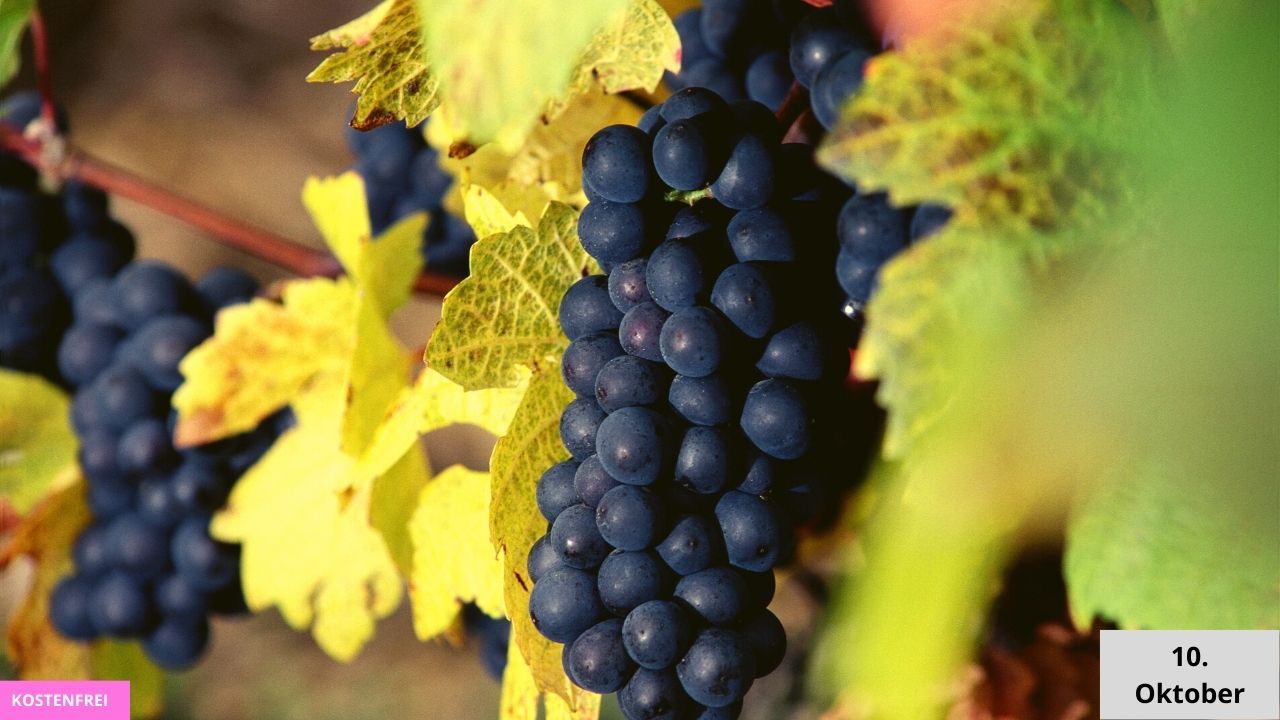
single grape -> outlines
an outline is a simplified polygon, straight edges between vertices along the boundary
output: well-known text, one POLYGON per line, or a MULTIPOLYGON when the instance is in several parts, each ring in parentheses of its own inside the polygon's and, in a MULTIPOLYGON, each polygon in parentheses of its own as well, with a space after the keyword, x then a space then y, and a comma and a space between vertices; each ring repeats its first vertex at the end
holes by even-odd
POLYGON ((599 455, 591 455, 582 462, 574 476, 574 487, 576 495, 579 501, 588 507, 595 508, 606 492, 619 485, 605 470, 599 459, 599 455))
POLYGON ((529 606, 532 621, 542 635, 553 642, 570 643, 603 616, 604 610, 597 595, 595 577, 583 571, 567 567, 552 571, 536 582, 530 595, 529 606))
POLYGON ((692 635, 692 624, 686 610, 676 603, 668 600, 654 599, 638 605, 627 614, 623 624, 622 637, 627 654, 641 667, 653 670, 660 670, 674 666, 689 645, 692 635))
POLYGON ((64 378, 73 385, 78 386, 88 383, 111 364, 113 356, 122 336, 116 329, 102 325, 85 323, 73 325, 63 337, 58 349, 58 368, 64 378))
POLYGON ((673 93, 661 106, 661 116, 669 123, 700 116, 723 114, 727 109, 727 104, 723 96, 709 89, 690 82, 691 86, 673 93))
POLYGON ((615 265, 635 259, 642 255, 647 245, 647 225, 645 212, 640 205, 610 202, 602 199, 593 199, 583 210, 579 218, 578 228, 579 238, 584 250, 603 265, 615 265))
POLYGON ((649 177, 647 157, 650 143, 644 132, 635 127, 626 125, 610 125, 595 133, 585 146, 583 157, 583 175, 597 193, 608 200, 621 203, 634 203, 643 199, 648 189, 649 177))
POLYGON ((221 507, 226 497, 229 488, 225 478, 214 466, 188 457, 175 469, 170 480, 170 487, 174 500, 185 513, 193 515, 211 513, 221 507))
POLYGON ((127 264, 130 258, 123 251, 101 238, 90 235, 78 235, 59 246, 50 259, 50 267, 65 293, 72 294, 88 282, 95 279, 106 279, 111 277, 127 264))
POLYGON ((810 426, 811 418, 808 404, 796 387, 786 380, 768 379, 755 384, 748 393, 742 411, 740 424, 747 436, 762 452, 780 459, 795 459, 801 457, 809 447, 811 438, 810 426))
POLYGON ((143 648, 149 658, 159 666, 170 671, 179 671, 191 668, 205 651, 209 640, 209 622, 203 617, 193 618, 167 618, 143 639, 143 648))
POLYGON ((705 298, 711 283, 711 277, 705 268, 702 254, 693 240, 679 239, 665 241, 654 250, 649 259, 646 269, 646 285, 650 295, 657 304, 667 311, 673 312, 694 305, 705 298))
POLYGON ((903 213, 890 205, 886 196, 881 193, 869 195, 856 195, 848 200, 842 208, 838 219, 837 232, 842 248, 854 253, 859 257, 878 264, 883 262, 904 248, 907 242, 907 228, 903 213))
POLYGON ((113 280, 112 298, 121 319, 127 329, 135 330, 153 317, 170 314, 180 314, 190 306, 194 291, 186 279, 171 268, 157 261, 136 261, 123 269, 113 280))
POLYGON ((695 702, 708 707, 724 707, 741 699, 749 689, 755 675, 755 664, 748 644, 739 633, 724 628, 708 628, 699 633, 688 651, 679 663, 676 670, 681 686, 695 702))
POLYGON ((606 418, 604 413, 593 398, 579 398, 567 406, 562 414, 560 422, 560 430, 561 440, 574 459, 581 461, 596 452, 598 430, 606 418))
POLYGON ((608 279, 608 287, 610 298, 617 309, 624 313, 636 306, 651 299, 648 292, 646 282, 646 273, 647 259, 642 258, 624 262, 616 266, 610 271, 608 279))
POLYGON ((737 210, 760 208, 770 201, 775 189, 775 177, 777 169, 777 153, 775 144, 755 133, 748 133, 741 136, 733 146, 721 171, 711 186, 712 195, 724 206, 737 210))
POLYGON ((210 327, 188 316, 169 315, 156 318, 147 322, 128 341, 131 356, 137 366, 152 387, 160 392, 171 393, 181 385, 183 377, 178 368, 180 361, 195 347, 205 340, 210 334, 210 327))
POLYGON ((682 717, 687 707, 688 701, 674 672, 669 669, 657 670, 638 668, 627 683, 618 693, 618 701, 624 716, 629 720, 675 720, 682 717))
POLYGON ((716 280, 711 295, 711 303, 723 313, 730 323, 748 337, 758 339, 765 338, 777 323, 781 310, 780 288, 765 266, 759 263, 737 263, 726 268, 716 280))
POLYGON ((652 551, 631 551, 615 550, 603 560, 598 572, 597 585, 600 598, 605 608, 616 615, 623 616, 637 606, 662 597, 670 592, 670 571, 652 551))
POLYGON ((253 299, 258 291, 258 283, 254 278, 241 270, 223 265, 207 272, 195 283, 195 289, 208 311, 213 312, 237 304, 246 303, 253 299))
POLYGON ((811 103, 814 114, 824 128, 832 128, 840 116, 842 110, 848 100, 862 87, 865 63, 870 59, 870 55, 864 51, 856 49, 847 53, 823 69, 817 76, 812 86, 811 103))
POLYGON ((73 556, 77 573, 83 577, 96 578, 110 569, 114 561, 108 534, 108 524, 94 523, 81 532, 73 545, 73 556))
POLYGON ((795 245, 791 231, 784 217, 775 209, 768 207, 739 211, 729 223, 727 231, 731 246, 735 255, 740 262, 759 261, 789 262, 795 260, 797 256, 795 245))
POLYGON ((622 347, 628 354, 658 363, 663 360, 660 347, 661 330, 671 314, 650 300, 634 307, 625 314, 619 326, 619 340, 622 347))
POLYGON ((209 591, 223 587, 236 578, 239 566, 239 547, 214 540, 208 533, 208 520, 196 515, 185 521, 174 531, 170 550, 173 562, 179 573, 196 587, 209 591))
POLYGON ((87 577, 72 575, 61 580, 54 588, 49 598, 49 620, 58 633, 73 640, 86 641, 95 639, 100 634, 91 616, 91 609, 94 599, 95 586, 87 577))
POLYGON ((779 471, 777 467, 777 461, 764 454, 757 451, 752 451, 751 458, 747 465, 747 472, 736 490, 753 495, 762 495, 772 489, 779 484, 779 471))
POLYGON ((566 650, 565 664, 567 673, 574 683, 590 692, 603 693, 612 693, 622 688, 636 667, 624 650, 622 639, 622 619, 607 619, 582 632, 566 650))
POLYGON ((714 427, 694 426, 685 431, 677 456, 675 468, 675 482, 696 492, 704 494, 715 494, 728 485, 734 473, 734 453, 731 437, 727 430, 714 427))
POLYGON ((95 398, 97 414, 113 429, 124 430, 137 421, 150 416, 156 408, 157 398, 141 373, 130 367, 115 365, 101 372, 89 387, 95 398))
POLYGON ((833 8, 824 8, 811 13, 799 22, 792 32, 790 47, 790 63, 797 82, 806 87, 811 87, 818 76, 829 64, 850 52, 858 49, 858 40, 847 28, 833 8))
POLYGON ((144 418, 130 425, 121 436, 117 452, 117 462, 120 469, 127 473, 141 474, 153 468, 161 467, 175 458, 173 447, 164 422, 154 418, 144 418))
POLYGON ((732 622, 742 614, 745 608, 746 585, 741 575, 730 567, 716 566, 683 576, 678 580, 673 594, 675 598, 681 601, 694 613, 708 623, 715 625, 722 625, 732 622))
POLYGON ((748 67, 745 79, 746 88, 748 97, 771 108, 778 109, 784 102, 795 79, 791 71, 787 54, 778 50, 763 52, 755 58, 748 67))
POLYGON ((810 322, 802 321, 783 328, 770 337, 760 358, 756 363, 756 368, 769 377, 805 380, 818 380, 823 376, 825 354, 821 336, 817 328, 810 322))
POLYGON ((717 160, 714 129, 696 117, 669 122, 655 136, 653 146, 653 163, 658 176, 667 185, 676 190, 690 191, 706 187, 717 175, 721 164, 717 160))
POLYGON ((648 408, 634 406, 620 409, 606 416, 600 424, 595 441, 600 461, 606 472, 617 481, 631 485, 648 485, 654 483, 665 469, 671 452, 669 432, 666 422, 659 414, 648 408))
POLYGON ((745 620, 739 629, 750 648, 755 661, 755 674, 757 678, 763 677, 774 671, 781 663, 785 655, 787 643, 785 630, 778 618, 768 610, 761 610, 745 620))
POLYGON ((158 581, 155 586, 154 595, 157 608, 165 617, 194 619, 203 617, 208 611, 208 598, 206 592, 193 585, 180 574, 174 573, 158 581))
POLYGON ((674 410, 689 422, 699 425, 713 426, 731 422, 737 411, 736 402, 732 396, 728 384, 721 375, 714 373, 703 377, 691 377, 684 375, 676 375, 671 382, 668 394, 668 401, 674 410))
POLYGON ((527 561, 527 571, 531 579, 536 583, 546 574, 564 566, 560 561, 559 557, 551 543, 549 536, 543 535, 531 547, 527 561))
POLYGON ((575 282, 566 292, 558 309, 559 323, 566 336, 572 341, 593 333, 612 330, 617 328, 623 316, 613 305, 609 297, 606 276, 600 275, 590 275, 575 282))
POLYGON ((656 550, 665 563, 679 575, 688 575, 704 570, 724 556, 723 541, 715 524, 702 514, 690 514, 682 517, 677 520, 668 534, 656 545, 656 550))
POLYGON ((573 485, 574 476, 579 464, 571 459, 556 464, 543 473, 536 487, 536 500, 540 511, 548 522, 553 522, 566 508, 579 503, 573 485))
POLYGON ((777 562, 783 547, 785 534, 790 530, 776 508, 770 503, 757 496, 735 491, 731 491, 724 494, 717 503, 715 512, 725 544, 729 561, 733 565, 747 570, 760 572, 772 569, 777 562))
POLYGON ((120 571, 113 571, 96 582, 90 594, 88 613, 97 634, 120 638, 135 637, 147 631, 154 621, 154 614, 149 593, 139 582, 120 571))
POLYGON ((623 355, 611 359, 600 368, 595 378, 594 395, 601 408, 610 413, 624 407, 637 406, 652 406, 658 404, 667 396, 672 374, 665 365, 630 355, 623 355))
POLYGON ((164 574, 168 569, 168 536, 165 531, 151 524, 135 513, 125 513, 113 519, 107 527, 105 538, 108 556, 115 567, 140 581, 152 580, 164 574))
POLYGON ((624 550, 641 550, 651 546, 660 538, 663 531, 663 514, 660 499, 647 489, 630 485, 621 485, 610 490, 600 499, 595 510, 595 520, 600 534, 611 546, 624 550))
POLYGON ((913 242, 933 234, 942 228, 951 219, 952 211, 947 207, 931 204, 920 204, 913 213, 909 228, 909 238, 913 242))
POLYGON ((596 514, 592 509, 580 504, 576 504, 567 508, 556 517, 549 532, 550 542, 560 561, 565 566, 582 570, 590 570, 598 567, 609 552, 611 548, 597 527, 596 514))
POLYGON ((694 377, 704 377, 716 371, 721 363, 727 341, 725 325, 720 316, 710 308, 696 306, 684 308, 672 314, 663 327, 660 336, 660 351, 664 362, 678 374, 694 377))

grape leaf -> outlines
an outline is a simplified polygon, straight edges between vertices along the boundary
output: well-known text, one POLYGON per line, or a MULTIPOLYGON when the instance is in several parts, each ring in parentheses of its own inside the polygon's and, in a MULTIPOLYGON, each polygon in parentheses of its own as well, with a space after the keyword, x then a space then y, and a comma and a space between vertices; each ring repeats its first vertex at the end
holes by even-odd
POLYGON ((610 93, 658 86, 664 70, 678 70, 679 39, 669 19, 655 0, 611 0, 576 7, 572 13, 538 0, 464 2, 451 0, 415 3, 411 0, 387 0, 368 13, 346 25, 311 39, 314 50, 336 50, 307 77, 310 82, 354 82, 358 98, 353 125, 365 129, 401 119, 414 127, 441 106, 457 131, 449 140, 476 147, 495 140, 508 152, 515 152, 540 119, 544 122, 563 112, 575 96, 599 87, 610 93))
MULTIPOLYGON (((465 157, 448 157, 449 146, 459 134, 447 111, 437 113, 426 127, 426 138, 440 153, 440 165, 459 181, 445 198, 445 207, 459 216, 464 212, 463 194, 475 185, 481 185, 513 213, 522 213, 528 218, 539 218, 548 202, 557 201, 581 207, 586 202, 581 183, 581 158, 585 145, 592 135, 602 127, 612 124, 636 124, 642 111, 635 104, 619 96, 588 92, 576 98, 565 111, 550 121, 537 124, 518 151, 510 153, 493 144, 483 146, 465 157)), ((477 231, 477 237, 485 237, 489 233, 477 231)))
POLYGON ((558 695, 540 693, 529 668, 515 643, 509 643, 506 669, 503 674, 500 713, 501 720, 539 720, 539 700, 544 706, 546 720, 594 720, 599 716, 601 696, 589 693, 580 693, 576 710, 571 709, 568 703, 558 695))
POLYGON ((300 630, 311 626, 318 646, 337 660, 350 661, 373 634, 375 621, 390 614, 399 604, 402 591, 400 577, 385 540, 369 522, 373 478, 358 478, 355 471, 356 460, 339 449, 340 414, 333 412, 329 418, 309 417, 281 435, 269 452, 238 481, 225 508, 213 520, 210 531, 221 540, 242 543, 242 574, 245 597, 251 610, 260 611, 275 605, 290 624, 300 630))
POLYGON ((362 472, 370 476, 378 476, 392 465, 419 436, 453 424, 473 424, 497 436, 504 435, 528 385, 523 381, 510 388, 497 388, 469 391, 428 367, 419 374, 412 387, 403 390, 387 411, 385 420, 380 426, 361 460, 362 472))
POLYGON ((471 185, 466 187, 463 196, 465 218, 478 238, 510 232, 516 225, 533 227, 523 212, 517 211, 513 215, 498 198, 481 185, 471 185))
POLYGON ((349 280, 312 279, 285 283, 280 303, 260 299, 225 309, 217 315, 215 334, 184 357, 180 367, 185 379, 172 398, 180 417, 175 436, 179 446, 197 445, 250 430, 266 417, 292 401, 297 412, 307 412, 309 395, 332 385, 345 385, 348 363, 352 349, 357 308, 356 292, 349 280))
POLYGON ((970 228, 949 225, 936 235, 903 251, 880 270, 879 287, 867 310, 868 320, 857 354, 855 370, 859 376, 880 378, 877 399, 890 409, 883 450, 888 457, 904 457, 914 441, 926 433, 944 412, 974 362, 978 362, 1031 305, 1033 274, 1017 243, 970 228))
POLYGON ((533 543, 545 532, 546 524, 538 510, 535 495, 536 483, 544 470, 567 456, 559 434, 559 417, 563 409, 573 398, 573 393, 564 386, 557 372, 545 370, 534 375, 527 392, 511 423, 512 431, 498 440, 490 462, 493 487, 490 533, 495 549, 501 553, 504 566, 504 593, 506 608, 512 623, 512 642, 518 646, 525 661, 531 668, 536 687, 543 692, 559 696, 575 710, 581 707, 585 694, 569 682, 562 668, 560 646, 544 638, 533 625, 528 608, 529 595, 534 582, 527 576, 526 559, 533 543))
POLYGON ((455 622, 464 604, 472 601, 485 613, 494 617, 503 617, 503 567, 487 537, 490 497, 489 473, 475 471, 456 465, 443 471, 422 489, 409 525, 414 551, 410 589, 415 631, 420 639, 426 640, 441 634, 455 622))
POLYGON ((1256 488, 1247 495, 1239 494, 1238 483, 1192 482, 1167 464, 1151 463, 1114 474, 1078 507, 1069 528, 1064 565, 1072 613, 1078 625, 1089 628, 1095 616, 1115 621, 1124 629, 1259 629, 1280 627, 1280 587, 1276 583, 1280 559, 1280 514, 1276 514, 1275 489, 1256 488))
POLYGON ((7 635, 7 656, 16 665, 18 678, 29 680, 117 679, 130 681, 133 717, 156 717, 160 712, 163 696, 163 673, 143 655, 138 643, 107 640, 86 644, 68 640, 55 631, 48 618, 50 595, 55 585, 73 569, 72 548, 76 537, 92 518, 84 496, 84 485, 72 470, 66 485, 42 499, 0 547, 0 570, 23 556, 34 565, 34 578, 30 588, 10 618, 7 635))
POLYGON ((4 85, 16 75, 20 67, 21 57, 21 38, 31 18, 35 5, 34 0, 0 0, 0 86, 4 85))
POLYGON ((571 283, 597 268, 582 249, 576 233, 577 212, 565 205, 553 202, 542 216, 536 229, 516 225, 510 232, 481 239, 471 249, 471 274, 445 297, 441 320, 435 329, 425 352, 429 366, 467 389, 515 386, 524 376, 521 367, 537 373, 541 369, 555 367, 567 341, 559 328, 557 312, 561 296, 571 283))
POLYGON ((401 118, 411 127, 422 122, 439 104, 437 79, 431 75, 422 50, 419 19, 414 0, 384 0, 372 10, 347 24, 311 39, 311 50, 339 50, 323 60, 307 77, 308 82, 355 82, 354 91, 358 96, 352 126, 369 129, 401 118))
POLYGON ((1108 213, 1112 205, 1132 189, 1122 142, 1136 128, 1134 120, 1149 96, 1149 45, 1136 31, 1136 25, 1113 3, 1090 0, 1042 0, 1013 12, 999 13, 959 26, 942 41, 910 44, 906 49, 877 56, 868 68, 866 81, 818 151, 819 163, 863 190, 885 190, 901 206, 929 201, 952 207, 957 223, 1010 228, 1026 232, 1028 238, 1108 213))
POLYGON ((65 392, 38 376, 0 369, 0 500, 9 502, 18 513, 24 513, 40 498, 50 491, 76 462, 76 439, 68 420, 68 401, 65 392))
POLYGON ((458 124, 471 144, 477 146, 493 141, 510 150, 518 148, 549 100, 564 94, 570 77, 577 75, 577 63, 596 37, 625 7, 627 0, 609 0, 580 4, 567 14, 559 4, 530 0, 418 0, 425 52, 440 82, 440 95, 453 109, 458 124))

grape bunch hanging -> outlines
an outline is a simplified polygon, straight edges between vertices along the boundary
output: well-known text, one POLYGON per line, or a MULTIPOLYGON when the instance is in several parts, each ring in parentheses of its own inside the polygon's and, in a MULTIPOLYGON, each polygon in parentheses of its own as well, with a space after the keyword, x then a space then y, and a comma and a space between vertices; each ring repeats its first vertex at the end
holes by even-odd
POLYGON ((537 502, 550 527, 529 553, 530 613, 541 634, 564 645, 564 669, 574 683, 596 693, 616 693, 627 718, 736 717, 748 687, 782 663, 786 640, 782 625, 766 607, 774 592, 773 569, 793 552, 793 527, 807 515, 831 465, 818 461, 848 366, 829 274, 833 250, 817 239, 833 234, 834 213, 822 199, 809 147, 781 144, 782 130, 770 110, 753 101, 728 103, 712 91, 694 87, 680 91, 645 116, 639 126, 607 126, 590 140, 583 155, 583 182, 590 202, 581 215, 578 236, 606 273, 582 278, 567 290, 558 309, 562 329, 571 341, 561 363, 564 382, 578 396, 563 412, 559 431, 571 458, 548 469, 537 485, 537 502))
POLYGON ((476 238, 469 224, 443 208, 444 198, 454 180, 440 165, 437 151, 423 140, 422 127, 409 128, 401 121, 364 132, 349 128, 346 135, 348 146, 356 156, 355 169, 365 181, 366 201, 374 235, 379 234, 399 220, 415 212, 429 212, 429 223, 424 232, 422 250, 427 268, 433 272, 460 277, 466 276, 469 251, 476 238))
MULTIPOLYGON (((284 413, 245 435, 180 452, 172 444, 171 394, 183 381, 177 365, 187 352, 211 334, 213 316, 219 309, 251 299, 259 289, 254 279, 237 270, 220 267, 193 284, 175 270, 157 261, 134 260, 134 235, 110 215, 107 195, 72 181, 54 195, 39 190, 35 171, 13 155, 0 156, 0 365, 40 373, 74 391, 70 419, 79 443, 78 454, 93 522, 78 535, 73 550, 75 572, 57 585, 50 598, 50 621, 63 636, 83 642, 101 637, 140 639, 153 662, 174 669, 189 667, 202 655, 209 637, 208 614, 244 612, 239 575, 239 547, 212 540, 208 531, 210 515, 224 503, 235 480, 265 452, 290 419, 284 413)), ((0 120, 20 129, 38 117, 41 103, 35 94, 23 94, 3 104, 0 120)))

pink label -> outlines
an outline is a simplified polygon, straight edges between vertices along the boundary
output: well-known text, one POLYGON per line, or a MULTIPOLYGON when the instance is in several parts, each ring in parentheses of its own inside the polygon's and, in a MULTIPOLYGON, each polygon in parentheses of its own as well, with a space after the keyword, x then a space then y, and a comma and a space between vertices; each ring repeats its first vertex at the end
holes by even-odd
POLYGON ((128 681, 0 681, 0 720, 130 720, 130 687, 128 681))

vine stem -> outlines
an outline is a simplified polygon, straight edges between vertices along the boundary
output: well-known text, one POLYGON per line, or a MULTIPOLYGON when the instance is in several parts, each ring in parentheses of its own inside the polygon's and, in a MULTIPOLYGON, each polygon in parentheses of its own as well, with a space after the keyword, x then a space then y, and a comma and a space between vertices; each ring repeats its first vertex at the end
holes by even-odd
POLYGON ((794 122, 808 107, 809 93, 798 81, 793 81, 782 103, 774 114, 783 128, 789 128, 794 122))
POLYGON ((833 0, 801 0, 804 2, 812 6, 820 8, 829 6, 833 4, 833 0))
MULTIPOLYGON (((0 122, 0 150, 14 153, 36 168, 60 181, 75 180, 115 195, 125 197, 204 231, 219 243, 270 263, 299 276, 337 276, 343 273, 340 263, 327 252, 312 248, 230 216, 215 209, 172 192, 119 167, 69 147, 60 159, 47 157, 38 141, 28 139, 0 122)), ((415 292, 431 295, 442 295, 459 282, 456 278, 424 271, 414 283, 415 292)))

